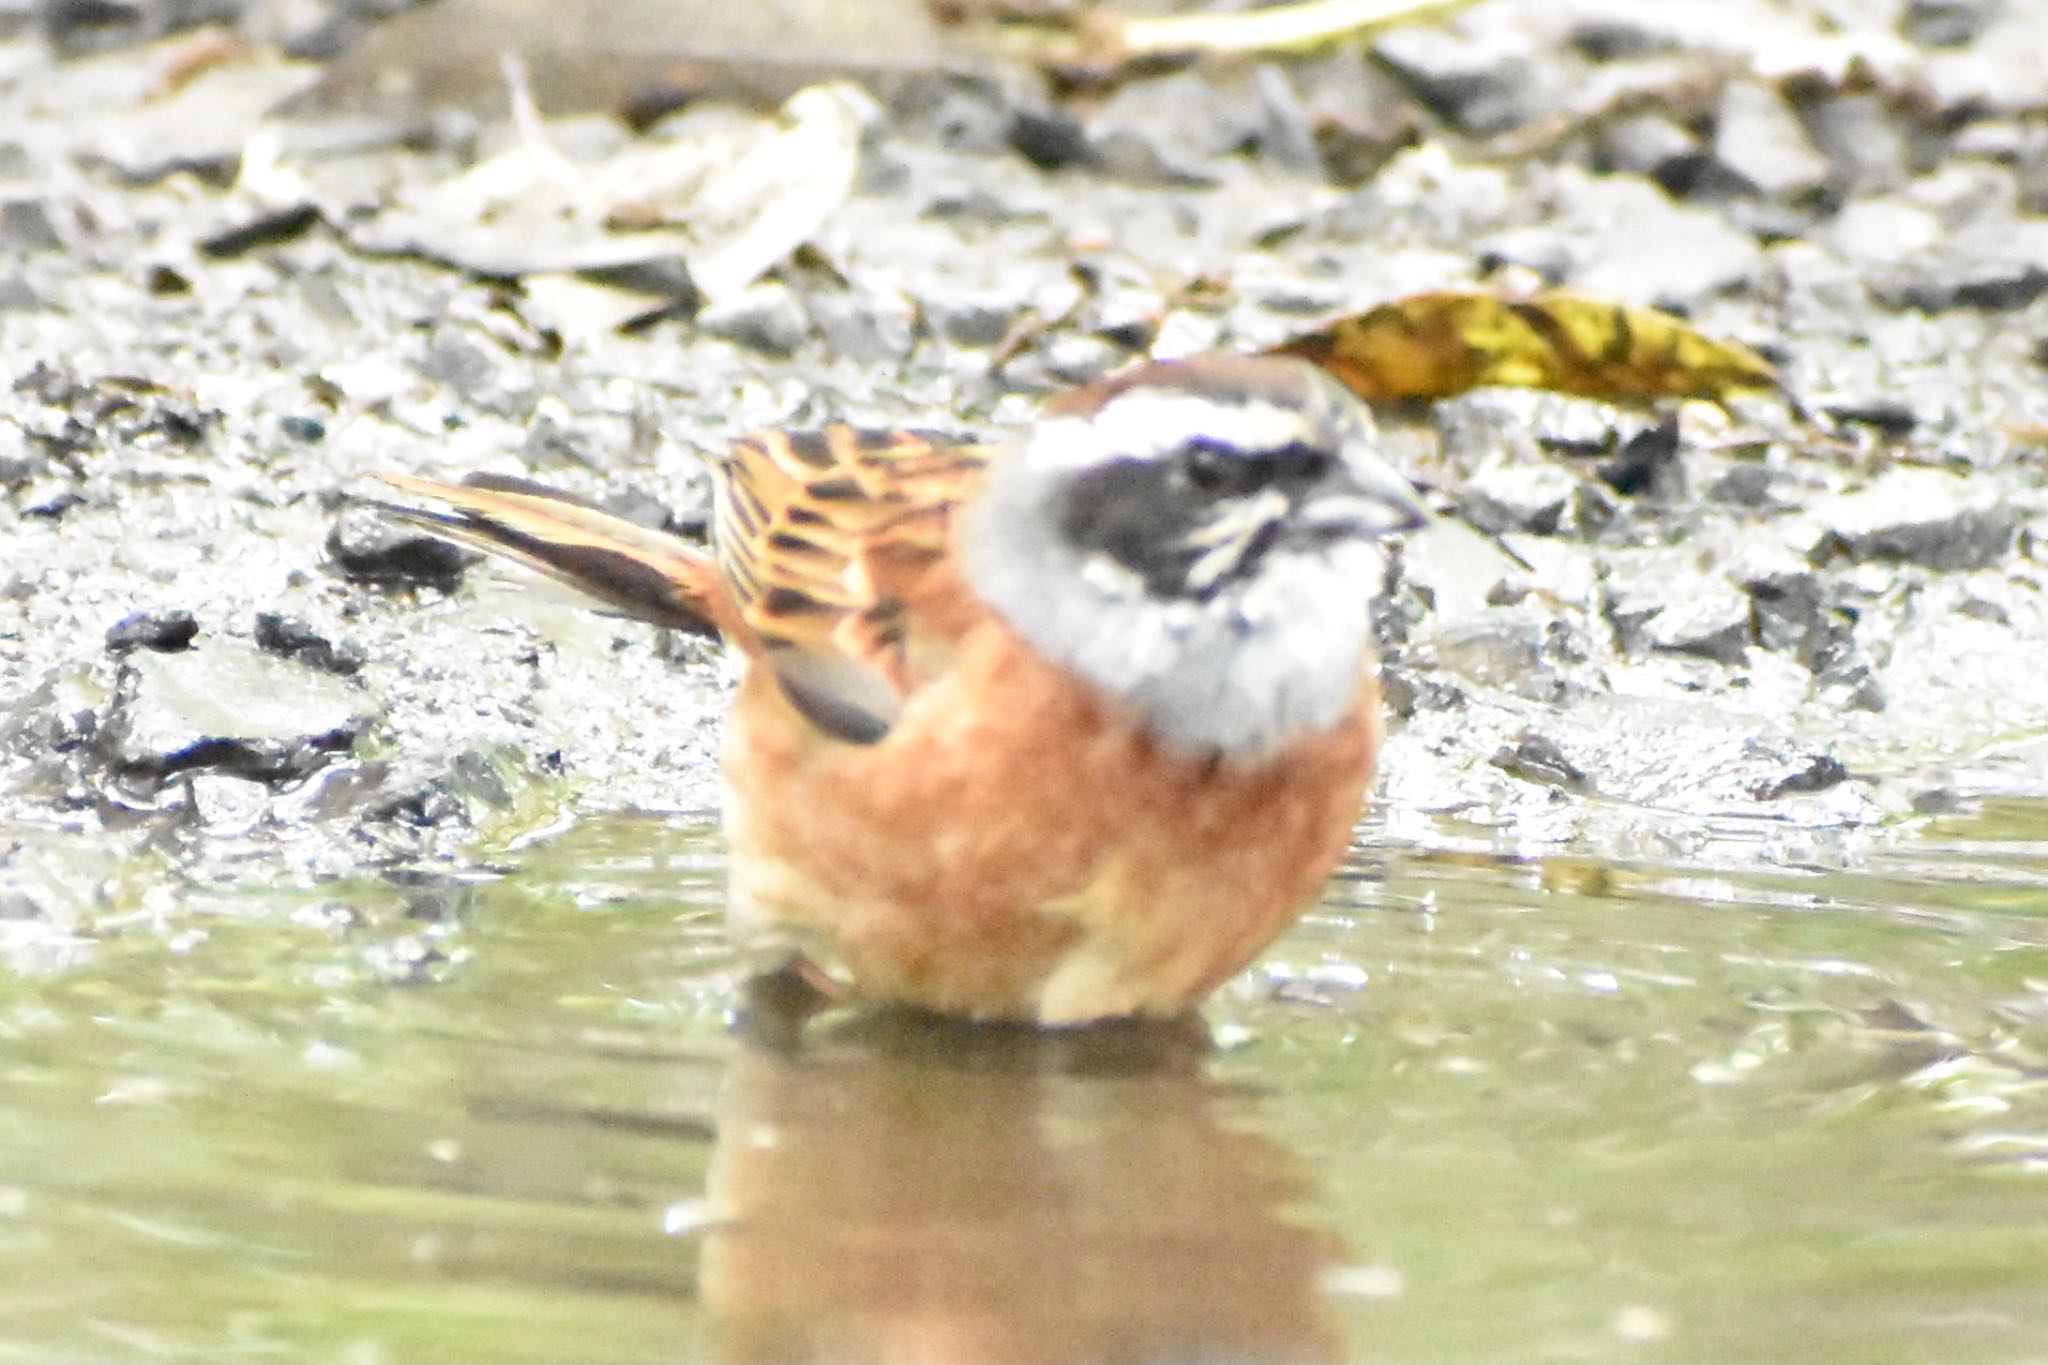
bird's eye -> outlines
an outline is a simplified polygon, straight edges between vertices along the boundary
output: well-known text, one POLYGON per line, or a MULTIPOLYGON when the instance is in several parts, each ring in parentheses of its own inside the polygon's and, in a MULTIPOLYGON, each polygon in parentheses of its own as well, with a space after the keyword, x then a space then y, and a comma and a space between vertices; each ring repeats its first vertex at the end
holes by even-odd
POLYGON ((1199 437, 1191 440, 1182 447, 1179 460, 1182 473, 1192 487, 1204 493, 1219 493, 1228 490, 1238 479, 1242 457, 1227 443, 1199 437))
POLYGON ((1295 441, 1267 450, 1247 452, 1227 442, 1207 437, 1194 437, 1180 447, 1177 458, 1178 472, 1188 487, 1207 495, 1237 495, 1268 487, 1287 489, 1304 488, 1320 482, 1330 472, 1334 458, 1328 450, 1304 441, 1295 441))

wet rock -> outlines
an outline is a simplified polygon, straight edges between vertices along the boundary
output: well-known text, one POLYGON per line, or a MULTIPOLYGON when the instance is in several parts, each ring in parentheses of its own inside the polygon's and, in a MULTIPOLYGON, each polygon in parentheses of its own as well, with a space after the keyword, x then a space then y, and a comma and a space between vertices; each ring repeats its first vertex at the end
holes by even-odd
POLYGON ((1901 31, 1910 41, 1928 47, 1949 48, 1967 46, 1978 38, 2007 4, 2009 0, 1908 0, 1900 19, 1901 31))
POLYGON ((214 231, 200 240, 199 249, 204 256, 215 259, 230 259, 263 248, 278 245, 297 239, 322 221, 320 209, 312 203, 300 203, 267 209, 253 217, 214 231))
POLYGON ((520 421, 530 415, 540 395, 529 370, 503 354, 472 337, 446 327, 437 334, 420 366, 421 374, 446 384, 467 404, 493 414, 520 421))
POLYGON ((1592 791, 1592 782, 1588 774, 1569 759, 1555 740, 1536 732, 1525 732, 1513 745, 1505 746, 1495 753, 1489 761, 1492 765, 1522 780, 1581 794, 1592 791))
POLYGON ((1380 685, 1382 701, 1390 713, 1403 719, 1410 719, 1421 711, 1438 712, 1452 710, 1464 704, 1464 693, 1453 684, 1432 674, 1387 663, 1380 670, 1380 685))
POLYGON ((1135 183, 1194 186, 1216 183, 1209 162, 1256 142, 1264 116, 1254 100, 1245 99, 1243 92, 1215 85, 1205 73, 1192 69, 1171 76, 1131 82, 1119 89, 1086 124, 1096 168, 1135 183))
POLYGON ((1899 198, 1880 196, 1855 200, 1834 217, 1821 232, 1818 239, 1848 260, 1886 265, 1934 246, 1947 234, 1938 215, 1923 207, 1899 198))
POLYGON ((264 781, 283 781, 305 776, 354 743, 368 725, 362 695, 336 680, 227 641, 179 654, 138 653, 126 663, 99 733, 100 750, 124 778, 150 779, 195 769, 221 770, 264 781))
POLYGON ((42 310, 43 300, 26 280, 17 275, 0 275, 0 314, 34 312, 42 310))
POLYGON ((1904 562, 1938 570, 1983 569, 2003 561, 2012 551, 2030 511, 2009 501, 1989 504, 1963 502, 1967 492, 1959 479, 1929 471, 1900 469, 1870 489, 1815 510, 1833 527, 1822 535, 1807 554, 1810 563, 1821 567, 1837 560, 1904 562))
POLYGON ((1373 46, 1373 54, 1409 86, 1419 101, 1433 113, 1462 132, 1483 137, 1504 132, 1527 124, 1542 108, 1543 88, 1525 41, 1516 33, 1488 28, 1468 35, 1435 26, 1399 27, 1382 36, 1373 46))
POLYGON ((1009 145, 1028 161, 1042 170, 1087 169, 1096 165, 1098 154, 1088 132, 1077 119, 1063 110, 1049 107, 1022 107, 1014 113, 1007 134, 1009 145))
POLYGON ((74 752, 89 744, 99 731, 99 706, 105 699, 105 688, 82 670, 60 670, 47 675, 0 716, 0 746, 24 758, 37 758, 50 753, 63 754, 74 752))
POLYGON ((449 589, 458 584, 467 565, 480 561, 482 556, 393 522, 373 508, 357 507, 345 511, 332 527, 325 546, 328 556, 348 579, 369 583, 405 583, 449 589))
POLYGON ((63 241, 54 224, 44 203, 33 199, 12 199, 0 204, 0 250, 22 255, 61 249, 63 241))
POLYGON ((34 479, 19 492, 18 505, 23 516, 38 519, 57 520, 74 508, 82 505, 85 500, 76 483, 68 479, 56 477, 34 479))
POLYGON ((1703 563, 1701 554, 1689 548, 1619 551, 1609 556, 1603 588, 1603 610, 1623 651, 1634 653, 1649 651, 1694 655, 1733 665, 1742 661, 1752 640, 1752 605, 1748 594, 1719 569, 1703 563))
POLYGON ((1832 185, 1846 195, 1859 196, 1895 189, 1910 179, 1913 156, 1899 112, 1888 107, 1882 96, 1861 91, 1830 94, 1811 105, 1805 110, 1806 127, 1812 139, 1833 170, 1832 185))
POLYGON ((1794 653, 1809 670, 1823 666, 1827 642, 1846 628, 1840 618, 1834 597, 1817 573, 1802 572, 1768 575, 1746 584, 1752 600, 1757 642, 1766 649, 1794 653))
POLYGON ((921 302, 926 318, 937 332, 955 344, 966 347, 984 347, 996 345, 1009 334, 1024 302, 1014 289, 988 293, 953 290, 929 295, 921 302))
POLYGON ((996 154, 1008 147, 1016 112, 1013 99, 998 81, 979 74, 937 72, 911 78, 895 91, 889 102, 891 121, 899 135, 930 140, 949 150, 996 154))
POLYGON ((919 333, 916 315, 906 302, 869 296, 856 291, 818 291, 807 296, 806 306, 827 348, 835 354, 868 364, 899 361, 908 356, 917 343, 919 333))
POLYGON ((317 444, 325 439, 327 432, 325 424, 316 418, 298 415, 286 415, 278 419, 278 425, 281 432, 290 439, 306 444, 317 444))
POLYGON ((2048 222, 2033 220, 1982 225, 1959 232, 1941 245, 1898 261, 1891 270, 1878 272, 1869 283, 1873 297, 1883 305, 1937 312, 1962 307, 2004 312, 2024 307, 2048 290, 2048 222))
POLYGON ((1458 491, 1459 514, 1481 529, 1496 534, 1516 532, 1544 535, 1581 535, 1611 521, 1615 508, 1606 494, 1555 463, 1494 464, 1476 472, 1458 491))
POLYGON ((1389 71, 1371 63, 1356 45, 1342 45, 1317 58, 1297 62, 1291 67, 1292 84, 1305 108, 1324 175, 1336 184, 1357 185, 1367 182, 1396 153, 1420 138, 1424 119, 1400 83, 1389 71))
POLYGON ((1699 163, 1705 154, 1699 139, 1691 130, 1668 115, 1657 112, 1643 112, 1610 120, 1598 130, 1596 163, 1601 169, 1649 176, 1673 191, 1679 190, 1697 179, 1699 163))
POLYGON ((192 818, 215 834, 245 834, 263 822, 271 810, 271 790, 263 782, 229 772, 200 772, 187 775, 185 789, 187 808, 192 818))
POLYGON ((1761 464, 1741 464, 1729 469, 1707 489, 1708 497, 1717 502, 1740 507, 1760 509, 1775 505, 1777 501, 1773 491, 1778 476, 1768 467, 1761 464))
POLYGON ((1485 238, 1480 247, 1485 258, 1526 267, 1600 297, 1685 311, 1697 300, 1744 284, 1762 266, 1763 256, 1755 238, 1706 208, 1680 204, 1654 184, 1626 177, 1596 177, 1566 169, 1559 171, 1553 191, 1560 215, 1551 223, 1508 229, 1485 238))
POLYGON ((1674 413, 1658 423, 1628 436, 1615 456, 1597 467, 1596 473, 1602 483, 1625 497, 1648 495, 1668 500, 1682 499, 1686 492, 1683 466, 1679 460, 1679 423, 1674 413))
POLYGON ((801 301, 787 285, 771 281, 757 284, 701 310, 695 319, 698 327, 709 334, 719 336, 768 355, 789 356, 801 346, 808 333, 809 321, 801 301))
POLYGON ((1443 672, 1483 688, 1492 688, 1537 701, 1556 701, 1566 685, 1554 659, 1562 650, 1561 623, 1547 613, 1523 605, 1488 609, 1454 620, 1436 623, 1426 636, 1428 655, 1443 672))
POLYGON ((268 653, 296 661, 321 671, 342 676, 354 676, 367 661, 367 654, 361 645, 349 640, 333 641, 311 624, 299 618, 276 612, 261 612, 254 619, 253 637, 258 647, 268 653))
POLYGON ((1841 424, 1867 426, 1889 437, 1900 438, 1910 434, 1919 423, 1918 415, 1904 401, 1872 399, 1859 402, 1836 402, 1825 405, 1820 410, 1832 420, 1841 424))
POLYGON ((139 649, 161 652, 174 652, 189 648, 199 631, 196 619, 190 611, 179 609, 161 612, 139 611, 124 617, 107 630, 105 640, 107 650, 117 654, 139 649))
POLYGON ((1810 192, 1826 181, 1831 164, 1812 143, 1798 118, 1777 91, 1751 81, 1740 80, 1729 83, 1718 111, 1713 150, 1717 164, 1747 191, 1772 197, 1793 197, 1810 192))
POLYGON ((1761 783, 1752 788, 1752 794, 1759 800, 1775 800, 1790 795, 1825 791, 1847 780, 1849 775, 1843 764, 1831 755, 1817 754, 1810 757, 1804 765, 1781 778, 1761 783))

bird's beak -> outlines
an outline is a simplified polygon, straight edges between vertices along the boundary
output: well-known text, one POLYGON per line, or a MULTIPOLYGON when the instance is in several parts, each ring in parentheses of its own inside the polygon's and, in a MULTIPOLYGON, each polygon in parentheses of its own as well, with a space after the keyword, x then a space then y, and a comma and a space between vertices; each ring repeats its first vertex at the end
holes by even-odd
POLYGON ((1432 516, 1415 487, 1394 468, 1369 451, 1354 447, 1347 450, 1343 464, 1317 492, 1304 512, 1310 522, 1375 538, 1417 530, 1430 523, 1432 516))

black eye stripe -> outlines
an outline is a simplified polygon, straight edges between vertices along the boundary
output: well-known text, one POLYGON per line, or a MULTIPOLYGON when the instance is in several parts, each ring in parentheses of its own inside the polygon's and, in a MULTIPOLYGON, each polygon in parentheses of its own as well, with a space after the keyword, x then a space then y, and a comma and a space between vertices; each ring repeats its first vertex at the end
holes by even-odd
POLYGON ((1271 449, 1248 451, 1209 437, 1195 436, 1180 445, 1169 456, 1189 484, 1203 492, 1221 495, 1245 494, 1269 487, 1298 487, 1316 482, 1327 475, 1335 460, 1329 451, 1299 439, 1271 449))

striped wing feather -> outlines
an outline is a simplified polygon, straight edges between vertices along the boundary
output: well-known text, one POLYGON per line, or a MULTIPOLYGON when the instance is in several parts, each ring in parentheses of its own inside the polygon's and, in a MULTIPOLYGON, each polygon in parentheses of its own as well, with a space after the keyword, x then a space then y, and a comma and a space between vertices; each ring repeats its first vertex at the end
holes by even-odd
POLYGON ((953 510, 978 482, 990 448, 912 431, 871 431, 835 424, 818 431, 765 433, 737 439, 720 469, 713 556, 661 531, 635 525, 580 499, 521 479, 484 475, 453 485, 396 473, 378 476, 405 493, 444 504, 452 511, 389 506, 388 513, 445 539, 508 556, 575 587, 615 610, 662 626, 717 631, 769 665, 796 707, 824 732, 847 741, 870 743, 886 734, 904 699, 942 659, 951 622, 944 604, 960 595, 932 589, 954 583, 945 564, 953 510), (919 603, 919 630, 910 629, 912 602, 919 603))
POLYGON ((906 603, 918 600, 944 567, 953 510, 978 482, 990 449, 918 432, 865 430, 836 424, 814 432, 768 432, 736 440, 719 479, 715 544, 718 563, 740 619, 776 671, 792 700, 819 726, 844 739, 871 740, 886 732, 903 698, 918 686, 927 654, 910 629, 906 603))

